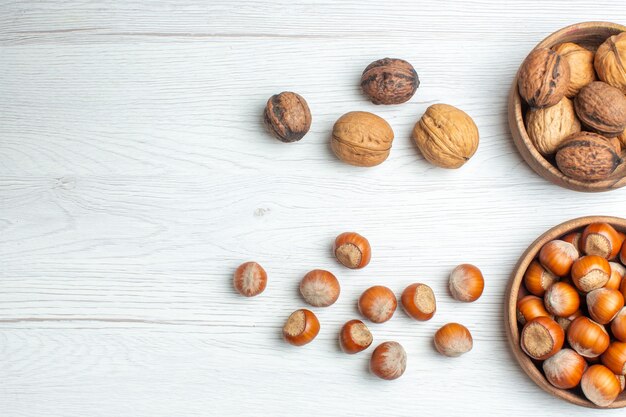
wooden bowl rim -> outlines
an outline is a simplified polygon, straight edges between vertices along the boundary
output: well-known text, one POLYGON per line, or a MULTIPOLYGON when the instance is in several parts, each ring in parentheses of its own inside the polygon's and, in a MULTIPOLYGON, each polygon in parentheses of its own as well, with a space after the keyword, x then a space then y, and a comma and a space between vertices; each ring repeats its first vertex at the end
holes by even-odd
POLYGON ((591 223, 598 222, 608 223, 622 231, 626 231, 626 219, 609 216, 587 216, 569 220, 553 227, 541 235, 527 248, 519 259, 513 271, 507 287, 505 299, 505 324, 509 345, 517 361, 526 374, 540 387, 545 391, 554 396, 565 400, 577 405, 592 408, 610 409, 626 407, 626 391, 623 392, 617 400, 607 407, 599 407, 573 391, 558 389, 549 383, 535 364, 521 349, 519 343, 519 334, 516 309, 518 292, 522 284, 524 273, 531 262, 545 243, 558 238, 572 231, 577 230, 591 223))
MULTIPOLYGON (((509 95, 508 110, 509 127, 515 144, 523 158, 536 173, 557 185, 577 191, 588 192, 599 192, 608 191, 626 186, 626 174, 621 177, 599 181, 589 182, 580 181, 566 176, 555 166, 548 161, 535 147, 528 135, 525 126, 522 113, 522 100, 518 92, 518 85, 519 69, 517 70, 509 95)), ((594 29, 599 30, 606 30, 618 32, 626 32, 626 26, 610 22, 590 21, 567 26, 549 35, 533 48, 550 47, 558 43, 562 37, 574 31, 594 29)))

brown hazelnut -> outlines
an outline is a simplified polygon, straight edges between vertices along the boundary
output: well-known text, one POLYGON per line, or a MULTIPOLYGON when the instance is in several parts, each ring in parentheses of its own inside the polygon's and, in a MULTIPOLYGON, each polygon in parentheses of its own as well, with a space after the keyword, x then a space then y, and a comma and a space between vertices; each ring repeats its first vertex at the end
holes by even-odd
POLYGON ((394 135, 392 128, 385 120, 378 116, 368 112, 357 111, 344 114, 334 123, 331 141, 331 147, 336 156, 341 160, 352 165, 367 167, 378 165, 385 161, 389 155, 394 135))
POLYGON ((626 32, 609 37, 597 50, 594 63, 599 78, 603 81, 621 90, 623 94, 626 94, 626 32))
POLYGON ((605 179, 610 176, 621 162, 620 156, 616 152, 607 139, 599 135, 588 132, 581 132, 568 136, 559 147, 556 154, 556 162, 559 169, 567 176, 571 178, 583 181, 593 181, 605 179))
POLYGON ((307 303, 316 307, 326 307, 335 303, 340 295, 340 286, 338 280, 331 272, 325 270, 317 269, 309 272, 304 276, 300 283, 299 289, 302 296, 307 303))
POLYGON ((338 261, 343 265, 352 269, 359 269, 363 268, 369 264, 371 257, 371 247, 368 240, 363 236, 354 232, 344 232, 337 236, 333 245, 333 252, 338 261))
POLYGON ((267 274, 260 264, 253 262, 245 262, 238 267, 235 272, 233 278, 233 283, 234 287, 238 293, 247 297, 252 297, 260 294, 265 290, 267 283, 267 274))
POLYGON ((417 73, 411 64, 401 59, 385 58, 373 62, 367 66, 362 75, 361 80, 361 87, 363 91, 374 104, 400 104, 409 100, 415 93, 420 83, 417 73))
POLYGON ((345 353, 354 354, 362 351, 368 348, 371 344, 373 340, 373 336, 367 326, 362 321, 354 319, 356 320, 351 320, 344 324, 341 330, 339 339, 340 347, 345 353))
POLYGON ((527 57, 519 70, 518 85, 519 94, 530 106, 535 108, 548 107, 556 104, 565 96, 570 78, 570 70, 568 62, 564 59, 556 52, 550 49, 544 48, 539 48, 532 51, 527 57))
POLYGON ((575 108, 577 114, 582 123, 590 129, 606 137, 614 137, 620 135, 626 128, 626 96, 618 89, 600 81, 595 81, 582 88, 574 100, 575 108))
POLYGON ((375 348, 370 359, 370 369, 372 373, 382 379, 389 380, 393 380, 399 378, 405 372, 407 361, 407 355, 405 350, 398 342, 388 341, 389 342, 384 342, 375 348))
POLYGON ((445 168, 458 168, 465 164, 475 153, 479 144, 479 134, 478 129, 471 117, 461 110, 450 105, 442 104, 436 104, 429 107, 413 129, 413 139, 427 161, 437 166, 445 168))
POLYGON ((526 127, 528 135, 539 152, 545 156, 553 154, 564 139, 570 135, 581 131, 581 125, 576 115, 573 102, 565 97, 554 106, 532 109, 526 113, 526 127))
POLYGON ((557 46, 553 49, 568 63, 570 70, 570 80, 567 89, 566 96, 571 98, 578 94, 581 88, 597 79, 594 68, 594 52, 574 43, 567 42, 557 46))
POLYGON ((265 124, 270 133, 278 139, 286 143, 298 141, 303 138, 310 129, 312 118, 308 105, 304 98, 297 94, 292 92, 283 92, 273 96, 269 99, 265 108, 264 117, 265 124))

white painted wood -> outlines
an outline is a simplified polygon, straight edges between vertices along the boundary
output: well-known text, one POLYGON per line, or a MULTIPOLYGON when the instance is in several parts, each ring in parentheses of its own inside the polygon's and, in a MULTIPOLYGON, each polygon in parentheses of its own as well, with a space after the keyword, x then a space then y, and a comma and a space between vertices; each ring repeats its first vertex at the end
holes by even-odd
POLYGON ((625 190, 591 196, 557 188, 531 172, 516 152, 506 126, 506 94, 519 63, 536 42, 565 24, 594 19, 626 23, 626 10, 621 1, 374 1, 100 1, 0 1, 0 415, 5 416, 113 416, 484 415, 586 415, 590 412, 549 397, 524 376, 508 351, 503 324, 503 293, 514 264, 526 245, 547 228, 569 218, 593 214, 624 215, 625 190), (406 375, 393 383, 377 380, 366 371, 370 351, 352 357, 340 353, 335 339, 342 322, 358 316, 354 303, 361 291, 373 284, 385 284, 398 293, 414 280, 429 283, 438 295, 438 313, 430 323, 411 322, 400 310, 389 324, 371 326, 376 341, 399 340, 410 354, 406 375), (409 140, 410 130, 427 106, 437 101, 457 105, 473 116, 482 134, 478 154, 460 171, 444 171, 426 163, 409 140), (328 148, 328 133, 339 114, 357 109, 377 112, 390 122, 397 135, 389 160, 377 168, 359 169, 338 162, 328 148), (316 342, 298 350, 280 341, 280 325, 291 311, 304 305, 297 293, 298 279, 311 268, 327 268, 339 275, 343 293, 334 307, 316 310, 323 328, 316 342), (403 106, 378 107, 368 103, 358 90, 359 73, 371 60, 385 56, 403 57, 415 64, 423 83, 413 101, 403 106), (299 143, 284 145, 265 135, 259 117, 268 96, 283 90, 296 90, 307 98, 315 118, 311 132, 299 143), (460 262, 476 262, 488 277, 484 297, 472 306, 455 302, 446 294, 446 274, 460 262), (373 246, 373 263, 362 271, 348 271, 334 262, 329 249, 335 234, 352 229, 367 235, 373 246), (464 322, 475 335, 475 350, 460 359, 443 359, 434 353, 430 340, 437 327, 450 320, 464 322), (270 272, 268 290, 256 299, 239 298, 231 288, 231 273, 240 262, 257 259, 270 272))

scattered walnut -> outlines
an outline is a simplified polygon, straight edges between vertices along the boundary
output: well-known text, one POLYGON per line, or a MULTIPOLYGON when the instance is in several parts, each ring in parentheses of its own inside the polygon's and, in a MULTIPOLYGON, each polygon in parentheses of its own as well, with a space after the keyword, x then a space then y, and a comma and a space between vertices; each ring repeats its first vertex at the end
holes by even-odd
POLYGON ((603 81, 621 90, 623 94, 626 94, 626 31, 619 34, 609 37, 597 50, 594 63, 599 78, 603 81))
POLYGON ((613 147, 607 139, 597 134, 588 132, 580 132, 574 134, 567 138, 560 146, 556 154, 556 163, 560 170, 567 176, 571 178, 583 181, 593 181, 605 179, 610 176, 621 162, 620 158, 613 147))
POLYGON ((400 104, 409 100, 415 93, 419 85, 419 80, 418 75, 411 64, 401 59, 384 58, 373 62, 367 66, 362 75, 361 82, 361 88, 374 104, 400 104))
POLYGON ((539 152, 545 155, 550 155, 554 153, 559 145, 565 138, 574 133, 581 131, 581 125, 575 113, 573 102, 565 96, 560 102, 551 107, 529 110, 526 116, 526 126, 528 135, 539 152))
POLYGON ((567 86, 567 97, 574 97, 580 90, 583 87, 597 79, 594 68, 594 52, 591 51, 574 43, 562 43, 553 49, 564 58, 563 59, 567 61, 570 69, 570 81, 567 86))
POLYGON ((357 111, 344 114, 334 123, 331 141, 331 147, 338 158, 347 163, 358 166, 371 167, 379 164, 386 160, 389 154, 394 136, 393 130, 385 120, 374 114, 366 112, 357 111))
POLYGON ((532 107, 539 108, 553 106, 562 99, 566 92, 570 77, 569 63, 556 52, 550 49, 544 48, 539 48, 532 51, 527 57, 520 68, 518 82, 518 88, 520 96, 532 107))
POLYGON ((297 94, 292 92, 284 92, 272 96, 267 103, 264 114, 264 121, 266 126, 271 134, 283 142, 294 142, 303 138, 310 128, 312 119, 308 105, 304 98, 297 94))
POLYGON ((575 98, 575 109, 578 116, 582 123, 589 128, 594 131, 608 137, 612 137, 620 135, 626 128, 626 96, 623 95, 620 90, 605 83, 600 81, 595 81, 584 87, 575 98))

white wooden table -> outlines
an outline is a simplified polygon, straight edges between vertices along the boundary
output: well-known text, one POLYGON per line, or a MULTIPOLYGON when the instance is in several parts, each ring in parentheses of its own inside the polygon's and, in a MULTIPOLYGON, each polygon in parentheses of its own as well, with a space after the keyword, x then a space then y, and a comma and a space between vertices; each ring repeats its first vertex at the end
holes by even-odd
MULTIPOLYGON (((587 415, 591 412, 550 397, 525 377, 508 350, 503 323, 503 298, 507 280, 519 255, 543 230, 572 217, 595 214, 625 216, 626 189, 603 194, 581 194, 553 186, 531 171, 514 148, 506 123, 506 97, 515 71, 532 46, 560 26, 587 20, 626 22, 623 0, 569 1, 281 1, 178 0, 4 1, 0 1, 0 410, 1 416, 350 416, 587 415), (336 335, 343 321, 358 317, 354 301, 368 285, 385 284, 398 293, 415 280, 431 284, 438 297, 438 314, 428 323, 411 322, 401 310, 385 325, 371 325, 376 341, 397 340, 409 351, 408 370, 400 380, 381 382, 366 371, 371 350, 352 357, 339 352, 336 335), (409 139, 411 128, 430 103, 455 104, 474 117, 482 136, 476 156, 458 172, 439 169, 426 163, 409 139), (390 158, 378 168, 360 169, 338 162, 327 145, 332 124, 344 111, 370 110, 388 119, 397 134, 390 158), (323 324, 319 337, 307 347, 294 348, 281 341, 280 328, 290 312, 305 305, 296 292, 300 277, 312 268, 327 268, 339 276, 343 291, 336 306, 315 310, 323 324), (387 56, 405 58, 416 66, 422 83, 415 97, 406 105, 382 107, 371 104, 359 92, 360 73, 369 62, 387 56), (266 98, 285 89, 299 92, 309 101, 314 120, 311 132, 299 143, 283 144, 267 136, 260 122, 266 98), (373 245, 373 262, 364 270, 350 272, 336 263, 329 250, 335 235, 352 229, 366 235, 373 245), (453 301, 446 291, 447 273, 462 261, 481 266, 487 281, 484 296, 471 306, 453 301), (474 351, 458 359, 446 359, 433 352, 431 337, 439 325, 452 320, 465 323, 475 335, 474 351), (265 266, 271 278, 265 294, 247 300, 233 293, 231 275, 238 263, 253 259, 265 266)), ((624 411, 606 411, 601 415, 622 416, 624 411)))

